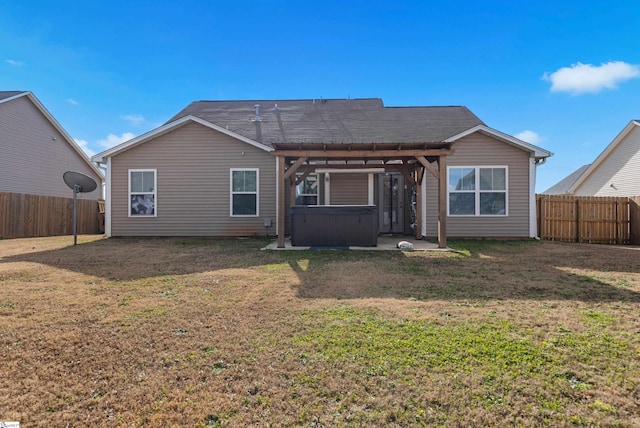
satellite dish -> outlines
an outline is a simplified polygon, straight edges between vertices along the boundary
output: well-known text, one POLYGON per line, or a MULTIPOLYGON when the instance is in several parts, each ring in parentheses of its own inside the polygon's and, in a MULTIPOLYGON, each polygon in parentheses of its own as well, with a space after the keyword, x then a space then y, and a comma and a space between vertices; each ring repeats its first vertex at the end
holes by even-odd
POLYGON ((73 215, 74 231, 74 245, 77 245, 77 193, 86 193, 94 191, 97 187, 96 181, 83 173, 71 171, 68 171, 63 174, 63 180, 73 191, 74 211, 73 215))
POLYGON ((94 191, 97 187, 97 182, 90 177, 82 173, 73 171, 68 171, 63 174, 63 179, 68 186, 76 192, 82 193, 86 193, 94 191))

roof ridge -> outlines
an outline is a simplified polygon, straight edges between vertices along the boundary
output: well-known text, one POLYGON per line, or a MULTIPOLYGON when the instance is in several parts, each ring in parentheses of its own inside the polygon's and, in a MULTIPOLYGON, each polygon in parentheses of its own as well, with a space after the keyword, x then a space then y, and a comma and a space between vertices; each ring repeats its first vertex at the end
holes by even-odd
POLYGON ((390 108, 388 109, 395 108, 399 109, 410 108, 463 108, 468 109, 468 107, 463 105, 420 105, 416 106, 385 106, 385 108, 390 108))
POLYGON ((382 101, 382 98, 378 97, 358 98, 327 98, 320 97, 316 98, 299 98, 261 99, 235 99, 213 100, 197 100, 192 102, 205 102, 224 103, 257 102, 281 102, 286 101, 290 102, 301 101, 311 101, 309 102, 318 101, 365 101, 378 100, 382 101))

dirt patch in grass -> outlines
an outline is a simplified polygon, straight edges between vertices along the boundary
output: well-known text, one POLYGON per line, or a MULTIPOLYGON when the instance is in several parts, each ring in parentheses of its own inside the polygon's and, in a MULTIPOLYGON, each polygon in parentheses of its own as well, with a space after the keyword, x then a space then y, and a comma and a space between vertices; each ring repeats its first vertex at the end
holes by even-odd
POLYGON ((18 420, 25 426, 228 426, 257 425, 294 426, 457 426, 520 425, 635 426, 640 425, 640 248, 528 242, 453 241, 454 253, 435 252, 261 251, 265 240, 205 239, 106 239, 81 235, 78 247, 67 237, 0 241, 0 389, 6 392, 0 402, 0 420, 18 420))

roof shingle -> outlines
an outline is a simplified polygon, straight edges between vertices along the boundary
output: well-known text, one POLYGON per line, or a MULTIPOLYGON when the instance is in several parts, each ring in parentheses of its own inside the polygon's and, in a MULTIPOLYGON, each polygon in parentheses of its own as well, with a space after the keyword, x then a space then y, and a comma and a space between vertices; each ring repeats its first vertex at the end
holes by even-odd
POLYGON ((24 91, 0 91, 0 100, 6 99, 24 93, 24 91))
POLYGON ((212 101, 197 101, 190 104, 171 119, 168 123, 188 115, 192 115, 268 146, 275 144, 326 143, 348 144, 353 143, 430 143, 437 142, 484 123, 464 106, 427 107, 384 107, 382 100, 378 98, 364 99, 322 99, 276 100, 212 101), (258 117, 255 113, 258 104, 258 117))

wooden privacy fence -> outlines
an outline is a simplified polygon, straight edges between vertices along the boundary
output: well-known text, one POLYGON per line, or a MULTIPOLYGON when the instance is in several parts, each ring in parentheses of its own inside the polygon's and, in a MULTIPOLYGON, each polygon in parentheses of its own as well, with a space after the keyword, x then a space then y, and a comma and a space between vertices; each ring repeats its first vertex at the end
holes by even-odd
MULTIPOLYGON (((0 239, 65 235, 73 235, 73 198, 69 198, 13 193, 0 193, 0 239)), ((78 234, 99 234, 99 227, 98 204, 96 200, 82 199, 80 196, 77 200, 78 234)))
POLYGON ((635 245, 640 245, 640 196, 630 197, 629 200, 630 230, 630 244, 635 245))
POLYGON ((588 197, 565 195, 537 195, 537 210, 538 232, 542 239, 570 242, 610 244, 627 244, 640 245, 640 211, 638 207, 640 197, 588 197))

